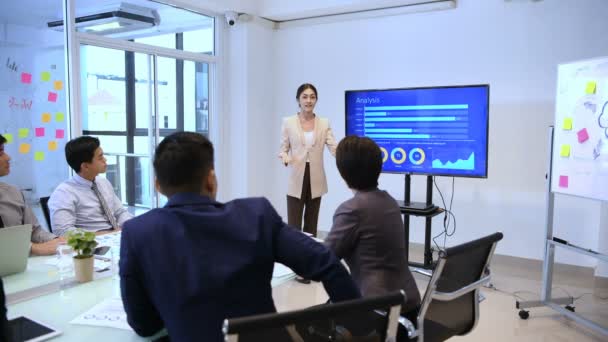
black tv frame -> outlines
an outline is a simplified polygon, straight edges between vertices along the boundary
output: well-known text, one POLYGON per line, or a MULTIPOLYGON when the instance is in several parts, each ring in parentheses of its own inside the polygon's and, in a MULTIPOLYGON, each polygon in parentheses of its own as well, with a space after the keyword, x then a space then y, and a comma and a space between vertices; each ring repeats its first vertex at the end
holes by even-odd
POLYGON ((348 131, 347 108, 347 94, 351 92, 385 91, 411 90, 428 89, 453 88, 462 88, 483 87, 487 87, 487 102, 486 111, 487 115, 486 128, 486 146, 485 150, 486 154, 485 172, 483 176, 473 175, 457 175, 446 173, 415 172, 402 172, 386 171, 382 170, 382 173, 391 174, 419 175, 438 176, 452 177, 473 178, 479 178, 484 179, 488 178, 489 152, 489 132, 490 114, 489 110, 490 102, 490 84, 474 84, 470 85, 439 86, 410 87, 402 88, 365 89, 351 90, 345 90, 344 100, 345 130, 345 136, 348 131))

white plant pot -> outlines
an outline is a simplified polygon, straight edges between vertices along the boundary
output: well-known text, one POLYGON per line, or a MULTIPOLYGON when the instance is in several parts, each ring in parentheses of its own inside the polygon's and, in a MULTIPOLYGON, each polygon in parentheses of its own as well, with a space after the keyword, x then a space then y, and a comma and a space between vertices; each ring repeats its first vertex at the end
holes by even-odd
POLYGON ((94 259, 92 256, 87 258, 82 259, 78 258, 73 258, 74 262, 75 278, 79 283, 83 283, 88 282, 93 280, 94 263, 94 259))

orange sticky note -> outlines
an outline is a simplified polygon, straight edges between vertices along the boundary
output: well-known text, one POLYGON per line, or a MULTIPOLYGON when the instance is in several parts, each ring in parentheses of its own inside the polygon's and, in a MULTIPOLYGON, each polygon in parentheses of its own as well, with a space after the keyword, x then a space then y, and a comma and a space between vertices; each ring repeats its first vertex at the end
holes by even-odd
POLYGON ((34 159, 37 161, 43 161, 44 159, 44 152, 37 151, 34 155, 34 159))
POLYGON ((586 90, 586 94, 590 94, 588 95, 594 94, 596 93, 596 89, 597 85, 595 81, 591 81, 587 83, 586 90))
POLYGON ((57 150, 58 145, 56 141, 49 141, 48 144, 48 149, 49 151, 53 151, 57 150))
POLYGON ((61 81, 54 81, 54 89, 58 91, 63 89, 63 82, 61 81))
POLYGON ((50 113, 43 113, 42 116, 42 122, 44 123, 48 123, 50 122, 52 118, 50 113))
POLYGON ((7 140, 7 144, 9 144, 13 142, 13 134, 8 133, 4 133, 3 135, 6 140, 7 140))
POLYGON ((31 148, 31 145, 27 143, 21 143, 19 147, 19 153, 24 154, 30 153, 29 152, 31 148))

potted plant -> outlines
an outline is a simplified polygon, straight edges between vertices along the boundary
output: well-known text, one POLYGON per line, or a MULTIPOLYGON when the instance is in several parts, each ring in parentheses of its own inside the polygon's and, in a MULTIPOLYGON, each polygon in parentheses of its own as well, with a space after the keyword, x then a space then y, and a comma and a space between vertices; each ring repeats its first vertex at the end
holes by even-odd
POLYGON ((67 239, 67 244, 77 253, 74 257, 74 267, 76 280, 81 283, 92 281, 93 278, 94 262, 93 252, 98 243, 95 240, 96 235, 92 232, 87 232, 81 229, 77 229, 68 232, 66 237, 67 239))

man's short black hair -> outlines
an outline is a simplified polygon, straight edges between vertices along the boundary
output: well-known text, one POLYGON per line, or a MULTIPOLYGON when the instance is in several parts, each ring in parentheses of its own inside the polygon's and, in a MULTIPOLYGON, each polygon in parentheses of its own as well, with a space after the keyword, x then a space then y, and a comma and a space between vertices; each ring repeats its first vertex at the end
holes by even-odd
POLYGON ((0 145, 2 145, 7 142, 7 139, 0 134, 0 145))
POLYGON ((366 137, 348 136, 341 140, 337 147, 336 156, 336 163, 340 174, 350 188, 357 190, 364 190, 373 189, 378 186, 378 180, 382 167, 382 153, 379 147, 374 141, 366 137))
POLYGON ((65 154, 67 162, 74 171, 78 173, 80 172, 82 162, 83 163, 88 163, 92 162, 95 154, 96 149, 100 147, 100 143, 98 138, 93 137, 89 136, 83 136, 70 140, 65 146, 65 154))
POLYGON ((212 143, 204 136, 198 133, 190 132, 178 132, 165 137, 156 149, 153 163, 156 177, 160 187, 163 192, 191 192, 200 193, 204 181, 208 174, 214 167, 214 152, 212 143))

